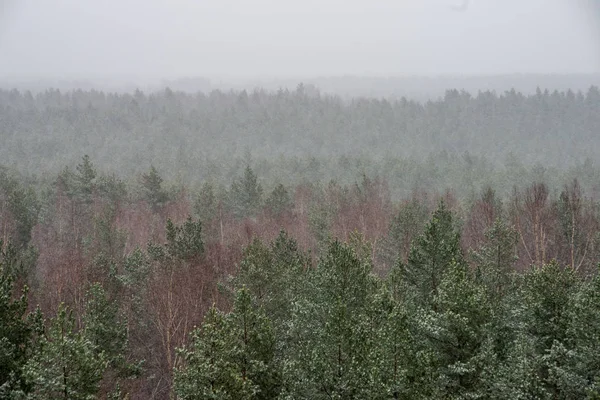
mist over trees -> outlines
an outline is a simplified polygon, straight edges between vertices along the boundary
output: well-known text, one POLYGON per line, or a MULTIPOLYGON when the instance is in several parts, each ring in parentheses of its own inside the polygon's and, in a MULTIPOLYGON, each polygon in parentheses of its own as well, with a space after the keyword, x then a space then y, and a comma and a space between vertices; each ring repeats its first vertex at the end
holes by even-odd
POLYGON ((600 394, 600 190, 597 133, 600 122, 600 90, 593 85, 584 91, 540 89, 533 93, 447 90, 442 98, 427 101, 326 95, 309 85, 300 85, 294 90, 217 91, 191 94, 168 89, 158 92, 107 93, 95 90, 0 91, 0 398, 17 399, 368 399, 527 399, 597 399, 600 394))
POLYGON ((317 174, 325 174, 317 167, 334 159, 363 157, 363 165, 391 159, 422 159, 441 152, 483 158, 496 166, 516 161, 530 166, 539 163, 545 167, 567 168, 598 157, 597 128, 600 122, 600 91, 594 85, 583 92, 538 90, 528 96, 512 90, 503 93, 448 90, 443 98, 423 103, 404 98, 397 100, 358 98, 346 101, 332 95, 322 95, 313 87, 300 84, 296 90, 223 92, 187 94, 170 90, 148 94, 139 91, 123 94, 79 90, 68 92, 49 90, 36 94, 3 90, 0 94, 2 148, 0 154, 4 164, 23 172, 39 174, 43 171, 57 171, 65 165, 76 162, 81 153, 88 154, 100 165, 123 177, 139 172, 139 165, 160 167, 169 178, 179 177, 186 182, 200 182, 208 179, 231 178, 230 171, 236 168, 234 157, 242 160, 249 152, 254 160, 272 164, 278 162, 288 175, 297 173, 291 164, 298 159, 311 159, 317 174))

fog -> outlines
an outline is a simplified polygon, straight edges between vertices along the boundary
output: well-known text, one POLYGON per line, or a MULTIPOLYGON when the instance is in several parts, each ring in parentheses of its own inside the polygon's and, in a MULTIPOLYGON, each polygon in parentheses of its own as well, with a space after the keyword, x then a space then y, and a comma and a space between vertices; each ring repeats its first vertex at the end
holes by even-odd
POLYGON ((420 0, 302 0, 226 0, 212 1, 190 0, 109 0, 99 1, 63 0, 4 0, 0 5, 0 78, 106 79, 151 80, 198 76, 228 80, 352 75, 373 76, 504 74, 511 73, 600 73, 600 8, 595 0, 420 0))

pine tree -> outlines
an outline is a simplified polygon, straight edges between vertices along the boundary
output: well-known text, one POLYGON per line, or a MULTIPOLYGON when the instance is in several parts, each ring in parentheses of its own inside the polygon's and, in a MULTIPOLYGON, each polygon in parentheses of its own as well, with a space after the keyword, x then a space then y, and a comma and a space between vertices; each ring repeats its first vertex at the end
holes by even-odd
POLYGON ((585 282, 579 290, 574 294, 566 311, 567 315, 567 337, 561 342, 555 341, 547 357, 549 362, 549 374, 564 398, 594 398, 594 393, 600 394, 600 275, 596 275, 592 280, 585 282))
POLYGON ((235 372, 231 362, 227 357, 227 353, 230 349, 226 334, 228 329, 226 325, 225 316, 213 306, 205 316, 201 328, 194 329, 191 335, 191 346, 180 350, 184 357, 184 366, 177 369, 174 374, 174 391, 178 397, 183 400, 205 399, 224 400, 233 398, 230 388, 235 372))
POLYGON ((167 220, 166 231, 166 236, 167 242, 164 246, 167 254, 170 258, 189 262, 198 259, 204 255, 204 244, 202 236, 202 223, 199 221, 195 221, 189 216, 188 219, 180 226, 175 225, 171 220, 167 220))
POLYGON ((576 178, 571 184, 565 187, 556 203, 556 208, 560 231, 563 240, 558 240, 557 243, 561 248, 562 252, 562 259, 566 263, 573 269, 588 274, 593 274, 598 255, 597 251, 599 238, 595 236, 595 229, 589 229, 597 223, 596 211, 594 203, 585 199, 581 186, 576 178))
POLYGON ((108 175, 102 175, 98 177, 97 182, 97 187, 98 191, 104 199, 108 199, 113 207, 117 207, 127 196, 127 186, 124 181, 114 174, 108 175))
POLYGON ((275 271, 270 248, 263 244, 260 239, 256 238, 244 250, 238 273, 234 281, 235 286, 240 287, 246 287, 259 303, 263 305, 269 303, 269 297, 277 294, 273 289, 273 284, 279 271, 275 271))
POLYGON ((464 263, 460 242, 459 234, 455 228, 451 211, 447 209, 443 200, 427 225, 423 234, 418 237, 411 248, 407 263, 404 267, 404 278, 426 302, 430 302, 437 294, 442 277, 445 272, 451 265, 464 263))
POLYGON ((40 399, 89 400, 95 398, 99 390, 99 385, 107 365, 104 353, 98 352, 96 346, 86 337, 85 332, 76 330, 74 318, 71 311, 61 305, 46 334, 40 339, 39 346, 35 353, 28 361, 24 368, 26 378, 34 387, 28 398, 35 400, 40 399))
POLYGON ((390 266, 394 266, 398 259, 405 263, 407 262, 411 247, 414 241, 423 230, 429 216, 427 209, 422 203, 416 200, 413 200, 402 205, 390 224, 389 232, 381 246, 380 255, 381 260, 390 266))
POLYGON ((284 324, 288 322, 290 316, 292 302, 303 290, 302 285, 303 275, 308 263, 307 257, 299 250, 296 242, 282 230, 276 239, 268 246, 264 245, 259 239, 255 239, 249 246, 244 249, 244 253, 239 270, 232 282, 235 289, 245 287, 255 298, 273 324, 279 338, 284 332, 284 324))
POLYGON ((209 182, 205 182, 202 186, 196 198, 194 205, 194 210, 200 221, 206 224, 210 221, 217 216, 218 206, 218 202, 217 198, 213 184, 209 182))
POLYGON ((484 346, 487 338, 492 312, 487 296, 485 288, 477 284, 471 276, 465 265, 453 262, 444 273, 437 293, 434 297, 431 309, 418 311, 417 320, 418 331, 422 334, 432 355, 432 365, 436 379, 432 394, 437 398, 478 398, 485 392, 486 388, 481 375, 484 366, 490 367, 491 353, 484 346))
POLYGON ((278 184, 273 190, 270 194, 265 203, 266 207, 271 213, 274 217, 279 217, 291 208, 292 201, 288 192, 283 184, 278 184))
POLYGON ((245 169, 243 177, 233 183, 231 187, 230 198, 231 205, 234 215, 239 218, 254 216, 258 213, 262 204, 262 187, 258 182, 258 178, 249 165, 245 169))
MULTIPOLYGON (((25 287, 21 296, 15 299, 13 278, 9 270, 0 259, 0 398, 7 399, 19 398, 27 394, 31 389, 31 385, 26 381, 23 368, 33 352, 35 338, 41 331, 42 326, 41 315, 38 311, 34 313, 27 313, 28 304, 27 297, 28 289, 25 287)), ((0 240, 0 249, 3 244, 0 240)))
POLYGON ((471 254, 472 258, 477 266, 477 272, 481 281, 488 289, 495 299, 504 295, 510 284, 510 275, 513 271, 513 267, 517 257, 516 255, 517 251, 516 247, 518 239, 516 230, 505 223, 503 219, 497 218, 491 227, 485 234, 486 240, 482 247, 471 254))
POLYGON ((11 239, 11 243, 18 249, 22 249, 27 247, 31 239, 31 231, 37 222, 40 209, 40 203, 34 190, 23 186, 18 180, 10 175, 7 170, 0 166, 0 217, 3 221, 3 240, 6 241, 9 236, 11 239), (13 225, 12 231, 6 228, 13 225))
POLYGON ((154 212, 158 212, 165 204, 169 198, 168 193, 163 189, 162 184, 163 180, 154 166, 151 166, 150 171, 146 174, 142 174, 142 186, 144 190, 144 197, 154 212))
POLYGON ((93 194, 96 188, 96 181, 97 173, 88 155, 87 154, 82 157, 82 162, 76 166, 76 173, 74 176, 75 187, 74 188, 75 196, 85 203, 91 202, 93 194))
POLYGON ((556 371, 560 371, 565 363, 563 347, 568 343, 570 321, 569 312, 573 296, 577 293, 579 284, 573 270, 569 268, 562 269, 554 262, 540 267, 535 267, 523 276, 519 291, 513 302, 513 318, 517 321, 515 338, 508 348, 506 360, 502 364, 496 385, 515 398, 542 398, 551 399, 566 398, 561 377, 556 375, 556 371))
POLYGON ((418 393, 422 386, 416 379, 418 366, 415 364, 422 354, 416 352, 409 324, 408 311, 402 301, 397 296, 397 282, 390 276, 376 295, 370 313, 371 325, 375 327, 376 337, 375 345, 371 351, 371 358, 373 362, 374 387, 372 398, 385 398, 402 399, 415 398, 414 394, 418 393))
POLYGON ((94 345, 95 353, 106 359, 108 364, 103 386, 108 386, 110 391, 115 391, 121 380, 136 377, 141 371, 141 362, 131 362, 128 357, 129 347, 128 328, 116 302, 109 300, 106 292, 100 284, 93 284, 86 294, 85 314, 83 318, 85 336, 94 345))
POLYGON ((351 247, 335 241, 330 243, 327 252, 321 260, 318 267, 306 281, 307 290, 306 295, 294 301, 289 334, 291 338, 284 364, 286 398, 308 398, 315 399, 344 398, 369 398, 376 386, 371 373, 374 363, 372 359, 376 331, 370 324, 369 312, 373 297, 375 281, 371 274, 372 264, 361 262, 351 247))
POLYGON ((195 329, 192 335, 192 348, 182 349, 186 364, 175 371, 175 392, 180 399, 270 399, 277 398, 281 384, 279 369, 274 361, 275 339, 270 323, 260 308, 256 306, 249 292, 242 288, 236 294, 233 310, 226 316, 213 308, 207 315, 201 328, 195 329))
POLYGON ((526 308, 523 316, 529 333, 537 338, 537 352, 542 355, 546 350, 550 349, 554 341, 563 341, 567 336, 567 331, 569 326, 568 313, 571 298, 578 289, 578 279, 573 270, 569 268, 562 269, 555 261, 540 268, 534 268, 524 275, 521 297, 526 308))

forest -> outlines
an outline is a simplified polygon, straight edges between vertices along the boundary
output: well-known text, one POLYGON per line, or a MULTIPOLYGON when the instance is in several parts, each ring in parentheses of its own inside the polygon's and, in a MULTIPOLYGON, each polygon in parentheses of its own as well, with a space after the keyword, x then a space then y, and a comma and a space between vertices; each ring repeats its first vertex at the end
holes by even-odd
POLYGON ((90 90, 27 92, 0 89, 0 399, 600 399, 600 172, 599 165, 600 90, 594 85, 584 92, 538 89, 535 94, 449 91, 440 99, 424 101, 360 97, 349 99, 320 94, 316 87, 300 85, 294 90, 216 91, 192 94, 170 90, 119 94, 90 90))

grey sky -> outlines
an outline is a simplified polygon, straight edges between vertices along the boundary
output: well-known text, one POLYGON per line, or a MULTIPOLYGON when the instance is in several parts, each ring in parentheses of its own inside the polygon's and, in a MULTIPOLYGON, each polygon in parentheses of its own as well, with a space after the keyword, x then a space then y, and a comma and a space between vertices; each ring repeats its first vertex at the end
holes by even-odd
POLYGON ((140 79, 174 78, 184 76, 204 76, 226 78, 257 77, 308 77, 320 75, 414 75, 463 74, 600 72, 600 0, 471 0, 468 8, 461 12, 452 10, 462 4, 461 0, 120 0, 0 0, 0 76, 70 78, 122 77, 140 79))

